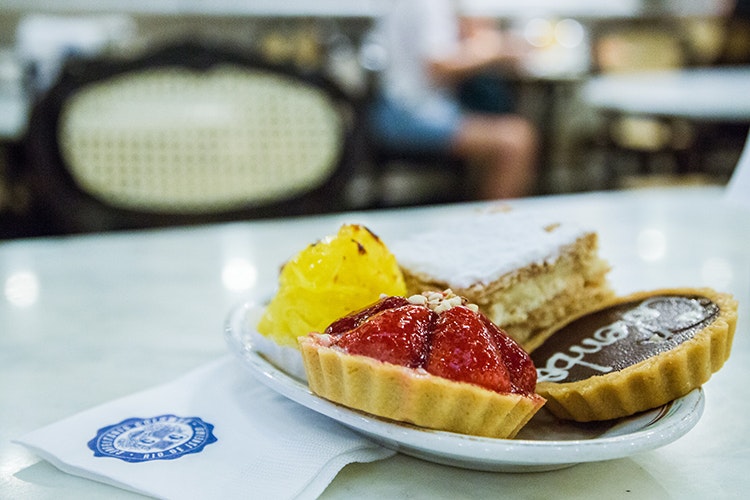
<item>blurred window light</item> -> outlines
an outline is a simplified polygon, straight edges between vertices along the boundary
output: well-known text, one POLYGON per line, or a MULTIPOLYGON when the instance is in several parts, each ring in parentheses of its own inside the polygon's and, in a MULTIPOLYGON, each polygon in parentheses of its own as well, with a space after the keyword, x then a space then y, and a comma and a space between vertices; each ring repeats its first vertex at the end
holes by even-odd
POLYGON ((667 247, 667 241, 663 232, 656 229, 646 229, 638 234, 636 242, 638 255, 645 261, 655 261, 661 259, 666 255, 667 247))
POLYGON ((577 47, 583 43, 585 38, 585 29, 581 23, 573 19, 563 19, 556 23, 554 29, 555 39, 560 46, 567 48, 573 48, 577 47))
POLYGON ((552 22, 546 19, 540 18, 535 18, 528 21, 524 29, 524 36, 528 43, 535 47, 546 47, 552 44, 555 38, 554 28, 552 22))
POLYGON ((360 65, 366 70, 375 72, 384 70, 388 66, 389 55, 385 45, 375 36, 369 33, 365 38, 361 46, 358 57, 360 65))
POLYGON ((222 272, 222 282, 225 288, 234 292, 244 291, 253 288, 257 282, 258 272, 256 267, 250 262, 241 258, 234 258, 227 261, 223 267, 222 272))
POLYGON ((7 301, 14 306, 19 307, 28 307, 33 305, 37 302, 39 295, 39 283, 36 274, 28 271, 20 271, 10 275, 6 280, 4 284, 4 294, 7 301))

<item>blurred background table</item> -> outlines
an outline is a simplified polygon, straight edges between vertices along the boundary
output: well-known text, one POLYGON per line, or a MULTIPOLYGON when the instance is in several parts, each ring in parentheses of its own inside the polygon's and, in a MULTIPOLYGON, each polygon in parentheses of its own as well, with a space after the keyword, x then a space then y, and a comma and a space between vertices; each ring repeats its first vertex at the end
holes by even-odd
MULTIPOLYGON (((421 208, 351 213, 306 218, 221 224, 199 227, 9 241, 0 245, 0 412, 0 497, 33 499, 94 498, 139 498, 132 494, 60 472, 9 440, 91 407, 173 379, 189 370, 227 354, 221 330, 228 310, 238 302, 265 297, 274 290, 278 266, 306 244, 334 231, 344 222, 364 223, 389 243, 417 229, 440 225, 444 220, 470 215, 480 204, 463 204, 421 208)), ((612 263, 611 282, 618 292, 679 286, 708 286, 733 293, 740 302, 740 320, 731 360, 706 385, 706 410, 700 422, 687 435, 662 449, 608 462, 584 464, 560 471, 527 475, 482 473, 437 465, 401 455, 377 463, 348 465, 324 493, 323 498, 459 498, 470 494, 476 498, 526 497, 627 498, 740 498, 750 487, 746 472, 750 466, 750 434, 746 432, 750 401, 744 397, 750 354, 747 320, 750 301, 750 234, 747 223, 749 213, 725 202, 722 188, 695 188, 583 194, 532 198, 511 203, 519 209, 549 210, 599 231, 602 255, 612 263)))
POLYGON ((624 113, 676 117, 699 121, 733 122, 750 123, 750 100, 747 95, 750 88, 750 66, 689 68, 676 70, 611 74, 592 77, 581 87, 584 101, 595 108, 624 113))
POLYGON ((612 165, 620 158, 630 153, 638 156, 641 174, 651 174, 656 170, 654 164, 659 155, 668 156, 673 165, 672 170, 678 174, 706 175, 712 172, 717 152, 724 150, 738 151, 742 149, 750 119, 750 100, 747 93, 750 88, 750 66, 726 66, 722 67, 702 67, 606 74, 592 77, 580 87, 581 101, 604 117, 600 135, 606 156, 605 162, 610 186, 617 179, 618 173, 612 165))

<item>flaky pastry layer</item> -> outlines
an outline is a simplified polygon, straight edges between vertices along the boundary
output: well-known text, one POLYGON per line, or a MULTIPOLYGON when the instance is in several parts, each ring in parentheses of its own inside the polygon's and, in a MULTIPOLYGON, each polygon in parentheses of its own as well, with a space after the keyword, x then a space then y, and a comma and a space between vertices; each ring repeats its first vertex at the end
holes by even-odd
POLYGON ((402 269, 409 293, 418 293, 424 290, 441 290, 451 287, 455 293, 478 305, 480 309, 494 323, 503 329, 529 352, 544 340, 542 334, 563 320, 611 299, 614 295, 606 279, 610 265, 598 256, 598 238, 596 233, 588 233, 569 245, 561 248, 557 259, 551 263, 535 263, 511 272, 488 284, 477 283, 467 288, 461 288, 449 283, 412 273, 406 268, 402 269))

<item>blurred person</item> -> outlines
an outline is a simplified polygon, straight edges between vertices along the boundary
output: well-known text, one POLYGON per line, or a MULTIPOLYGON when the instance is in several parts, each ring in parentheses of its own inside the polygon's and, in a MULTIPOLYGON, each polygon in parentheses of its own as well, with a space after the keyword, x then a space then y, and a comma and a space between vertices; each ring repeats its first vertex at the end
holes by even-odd
POLYGON ((388 150, 419 152, 440 152, 466 160, 475 178, 477 199, 515 198, 531 194, 536 178, 537 133, 530 121, 514 112, 508 98, 492 94, 492 86, 498 94, 502 92, 501 81, 495 77, 503 70, 514 70, 521 59, 523 52, 519 43, 494 29, 491 20, 459 16, 457 2, 449 0, 396 0, 378 24, 378 34, 388 53, 388 62, 381 75, 381 88, 373 108, 372 121, 374 137, 388 150))

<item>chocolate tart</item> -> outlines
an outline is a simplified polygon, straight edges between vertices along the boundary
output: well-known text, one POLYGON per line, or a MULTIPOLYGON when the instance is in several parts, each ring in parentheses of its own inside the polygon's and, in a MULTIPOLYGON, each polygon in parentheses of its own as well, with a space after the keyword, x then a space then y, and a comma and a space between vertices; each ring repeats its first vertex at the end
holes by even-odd
POLYGON ((730 354, 737 318, 737 303, 730 295, 705 288, 683 288, 641 292, 615 299, 602 307, 572 319, 559 328, 531 353, 538 375, 536 392, 548 400, 546 406, 557 417, 581 422, 614 419, 658 407, 684 395, 708 381, 712 374, 721 368, 730 354))

